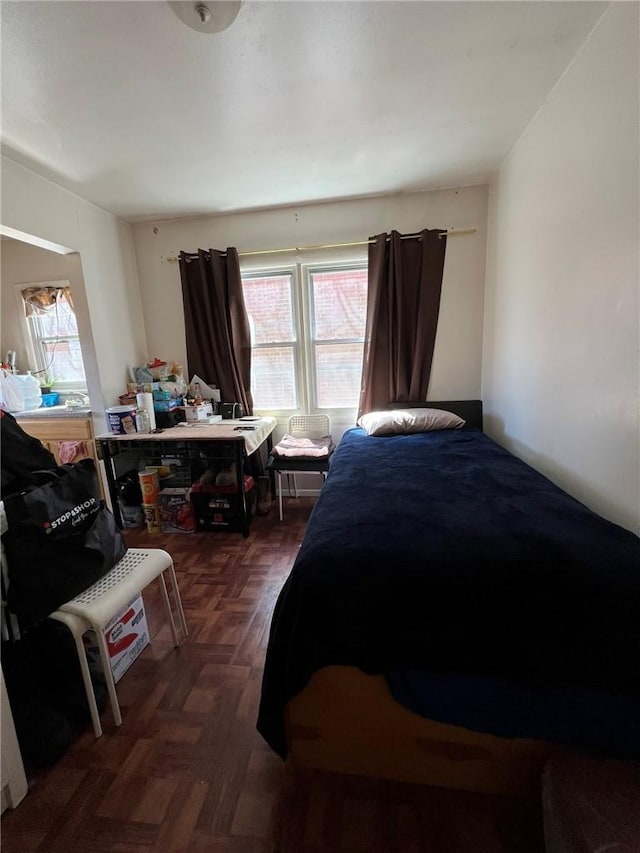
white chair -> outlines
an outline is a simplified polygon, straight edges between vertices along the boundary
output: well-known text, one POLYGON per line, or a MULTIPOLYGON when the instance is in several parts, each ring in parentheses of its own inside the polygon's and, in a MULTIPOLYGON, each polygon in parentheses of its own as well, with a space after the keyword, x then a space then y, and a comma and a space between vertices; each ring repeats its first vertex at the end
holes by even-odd
POLYGON ((79 595, 59 607, 49 617, 66 625, 73 634, 96 738, 102 736, 102 731, 82 635, 92 628, 94 632, 100 655, 103 672, 116 727, 121 725, 122 720, 106 642, 103 632, 108 623, 116 616, 155 579, 159 578, 161 591, 175 646, 179 645, 180 641, 163 573, 168 572, 173 594, 175 609, 182 639, 186 638, 188 633, 178 587, 172 557, 163 549, 144 549, 130 548, 121 561, 103 577, 79 595))
MULTIPOLYGON (((268 462, 268 467, 278 475, 279 513, 280 521, 283 521, 283 498, 282 475, 286 473, 289 481, 289 476, 293 474, 294 496, 297 497, 296 473, 320 473, 324 483, 329 467, 330 457, 334 449, 332 443, 327 457, 290 457, 278 456, 272 453, 268 462)), ((319 414, 315 415, 296 415, 289 418, 287 433, 295 438, 321 439, 331 435, 331 420, 328 415, 319 414)))

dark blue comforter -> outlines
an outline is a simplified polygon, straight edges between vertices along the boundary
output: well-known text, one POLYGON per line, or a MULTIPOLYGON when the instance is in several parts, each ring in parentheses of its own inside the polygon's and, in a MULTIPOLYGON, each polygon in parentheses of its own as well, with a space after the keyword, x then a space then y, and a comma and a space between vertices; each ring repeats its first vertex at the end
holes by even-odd
POLYGON ((353 665, 372 675, 402 669, 491 675, 533 685, 583 686, 620 692, 640 689, 640 538, 595 514, 476 429, 448 430, 405 436, 369 437, 360 428, 347 431, 334 455, 327 482, 312 513, 300 553, 281 592, 272 619, 257 727, 272 748, 285 757, 284 705, 325 665, 353 665))

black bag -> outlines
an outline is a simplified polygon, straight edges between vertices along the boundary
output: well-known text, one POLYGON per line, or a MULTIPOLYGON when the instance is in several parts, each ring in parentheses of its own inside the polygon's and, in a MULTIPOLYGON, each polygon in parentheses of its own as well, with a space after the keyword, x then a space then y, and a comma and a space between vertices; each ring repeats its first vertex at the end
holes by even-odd
POLYGON ((77 595, 108 572, 126 553, 126 546, 113 516, 102 502, 93 459, 83 460, 32 474, 37 484, 19 494, 7 497, 4 504, 9 528, 3 538, 6 551, 9 582, 7 596, 8 608, 25 623, 32 623, 46 616, 62 604, 77 595))
POLYGON ((3 496, 23 490, 32 484, 31 473, 37 470, 56 468, 56 462, 52 453, 36 438, 26 433, 12 415, 0 409, 1 467, 1 483, 3 496))

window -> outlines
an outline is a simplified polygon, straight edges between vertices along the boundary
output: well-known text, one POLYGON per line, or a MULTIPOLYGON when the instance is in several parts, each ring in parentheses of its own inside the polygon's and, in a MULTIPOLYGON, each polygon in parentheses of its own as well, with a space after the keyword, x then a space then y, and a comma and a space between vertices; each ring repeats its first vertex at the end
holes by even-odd
POLYGON ((293 275, 290 271, 243 279, 243 291, 251 329, 252 357, 251 389, 255 408, 276 410, 298 409, 297 371, 298 347, 295 321, 293 275))
POLYGON ((360 393, 367 297, 367 269, 309 271, 310 303, 312 311, 311 337, 313 344, 313 362, 315 398, 315 407, 322 409, 349 408, 357 407, 360 393))
POLYGON ((320 410, 339 414, 340 410, 357 408, 360 390, 367 294, 367 266, 361 263, 355 264, 300 264, 279 270, 257 271, 243 275, 243 290, 252 334, 252 369, 251 388, 255 409, 277 412, 310 411, 320 410))
POLYGON ((71 293, 67 282, 60 282, 54 286, 41 284, 21 289, 21 296, 26 316, 29 335, 35 368, 34 373, 38 378, 42 385, 53 385, 60 389, 85 387, 86 380, 76 320, 71 293))

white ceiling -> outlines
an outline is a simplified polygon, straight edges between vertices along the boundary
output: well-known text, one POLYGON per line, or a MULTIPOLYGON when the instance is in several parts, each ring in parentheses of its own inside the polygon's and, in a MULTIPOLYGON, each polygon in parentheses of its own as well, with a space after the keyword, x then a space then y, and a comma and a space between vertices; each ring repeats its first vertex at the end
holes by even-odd
POLYGON ((5 153, 108 210, 127 219, 174 217, 486 182, 520 136, 608 4, 586 2, 244 2, 232 27, 218 34, 199 34, 181 23, 165 2, 4 2, 0 3, 2 30, 2 130, 5 153))

